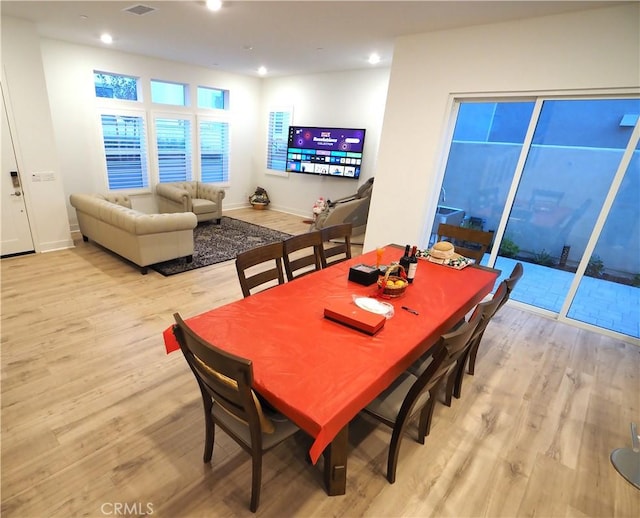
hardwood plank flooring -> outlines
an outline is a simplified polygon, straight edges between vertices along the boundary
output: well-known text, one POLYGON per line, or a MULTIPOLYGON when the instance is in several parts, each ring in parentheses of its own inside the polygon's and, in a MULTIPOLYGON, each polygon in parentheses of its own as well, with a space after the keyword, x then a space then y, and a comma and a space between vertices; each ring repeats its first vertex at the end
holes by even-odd
MULTIPOLYGON (((151 515, 167 517, 218 516, 249 516, 251 466, 248 456, 221 432, 217 434, 212 464, 203 464, 204 430, 200 397, 195 381, 180 353, 165 355, 161 334, 177 311, 187 317, 242 297, 232 261, 169 277, 151 271, 144 277, 136 268, 98 246, 77 240, 73 249, 1 260, 2 517, 24 518, 117 515, 151 515)), ((640 517, 640 492, 621 478, 610 465, 609 454, 615 448, 629 445, 629 421, 640 421, 640 348, 549 320, 506 305, 488 326, 478 357, 475 376, 465 376, 462 398, 449 407, 436 405, 432 430, 424 446, 415 442, 415 426, 402 443, 396 484, 388 485, 385 475, 389 430, 360 416, 352 421, 346 496, 327 497, 322 484, 322 465, 311 466, 304 460, 311 441, 302 433, 265 455, 259 516, 460 516, 640 517)), ((225 214, 292 234, 308 230, 301 218, 272 211, 240 209, 225 214)))

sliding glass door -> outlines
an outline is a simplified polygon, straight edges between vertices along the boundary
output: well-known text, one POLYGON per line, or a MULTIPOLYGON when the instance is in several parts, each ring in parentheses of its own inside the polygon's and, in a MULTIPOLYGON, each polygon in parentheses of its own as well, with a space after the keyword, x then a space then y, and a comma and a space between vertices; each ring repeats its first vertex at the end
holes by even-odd
POLYGON ((637 264, 640 257, 640 147, 636 143, 623 177, 594 248, 587 261, 584 274, 581 278, 574 298, 571 302, 567 314, 569 318, 634 337, 640 337, 640 269, 637 264))
POLYGON ((481 263, 501 268, 505 278, 517 260, 525 263, 525 274, 511 299, 559 315, 638 338, 640 247, 638 241, 639 163, 637 145, 632 136, 640 111, 640 101, 636 98, 601 98, 597 99, 537 99, 489 103, 462 101, 458 106, 455 128, 446 167, 437 214, 431 228, 432 239, 438 224, 446 222, 495 232, 493 247, 481 263), (612 187, 623 175, 624 179, 613 201, 612 187), (620 168, 625 156, 631 157, 624 172, 620 168), (600 236, 597 246, 590 245, 595 234, 600 236), (606 313, 617 317, 595 318, 606 313), (595 288, 592 279, 600 282, 595 288))

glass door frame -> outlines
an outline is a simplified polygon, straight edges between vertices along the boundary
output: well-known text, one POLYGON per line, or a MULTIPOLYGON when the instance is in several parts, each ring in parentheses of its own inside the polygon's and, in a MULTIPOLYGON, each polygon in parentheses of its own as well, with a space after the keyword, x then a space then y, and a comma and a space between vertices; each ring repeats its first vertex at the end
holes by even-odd
MULTIPOLYGON (((468 101, 479 102, 501 102, 534 101, 535 103, 500 220, 495 232, 494 243, 488 261, 488 267, 495 267, 500 247, 495 245, 502 242, 509 220, 509 216, 517 194, 543 105, 545 101, 621 99, 630 97, 640 97, 640 92, 636 89, 620 89, 615 91, 607 90, 597 91, 545 92, 521 94, 498 94, 491 96, 484 94, 462 94, 450 96, 450 116, 446 129, 446 139, 442 154, 438 164, 438 184, 441 188, 444 182, 445 171, 449 157, 455 125, 461 104, 468 101)), ((640 118, 636 124, 622 156, 587 243, 586 247, 559 312, 555 312, 511 299, 509 302, 516 307, 578 327, 616 338, 640 346, 640 339, 578 320, 567 316, 598 240, 601 234, 640 137, 640 118)), ((432 222, 428 221, 423 234, 428 241, 432 222)))

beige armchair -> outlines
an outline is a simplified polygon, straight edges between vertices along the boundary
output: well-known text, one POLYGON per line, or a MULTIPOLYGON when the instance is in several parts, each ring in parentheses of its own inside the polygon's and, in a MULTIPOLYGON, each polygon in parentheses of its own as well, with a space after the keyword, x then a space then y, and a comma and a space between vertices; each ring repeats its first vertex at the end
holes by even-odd
POLYGON ((184 181, 186 182, 161 183, 156 186, 156 194, 160 213, 191 212, 195 214, 199 222, 214 220, 219 223, 222 216, 222 201, 225 196, 225 191, 213 185, 197 181, 184 181))
POLYGON ((346 223, 352 223, 352 235, 356 236, 364 233, 366 229, 370 202, 373 186, 373 178, 369 178, 353 195, 333 201, 329 201, 327 206, 316 218, 314 222, 311 226, 310 230, 320 230, 326 227, 346 223))

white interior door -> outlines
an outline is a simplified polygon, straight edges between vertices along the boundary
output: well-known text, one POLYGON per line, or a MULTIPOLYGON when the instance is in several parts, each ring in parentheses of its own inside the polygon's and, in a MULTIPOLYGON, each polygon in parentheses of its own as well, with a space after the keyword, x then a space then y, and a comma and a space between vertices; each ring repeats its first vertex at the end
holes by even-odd
POLYGON ((2 94, 2 144, 0 192, 1 198, 0 202, 1 208, 0 256, 4 256, 35 251, 24 198, 24 192, 22 187, 9 126, 4 96, 2 94))

